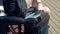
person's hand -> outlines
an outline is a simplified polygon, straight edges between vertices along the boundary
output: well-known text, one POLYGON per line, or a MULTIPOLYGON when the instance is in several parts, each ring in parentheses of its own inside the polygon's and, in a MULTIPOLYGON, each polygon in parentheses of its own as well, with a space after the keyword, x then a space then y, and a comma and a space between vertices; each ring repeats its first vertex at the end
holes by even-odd
POLYGON ((4 16, 6 16, 8 15, 4 13, 4 16))
POLYGON ((7 16, 7 14, 3 13, 1 13, 0 16, 7 16))
POLYGON ((50 9, 46 6, 44 6, 44 12, 50 13, 50 9))

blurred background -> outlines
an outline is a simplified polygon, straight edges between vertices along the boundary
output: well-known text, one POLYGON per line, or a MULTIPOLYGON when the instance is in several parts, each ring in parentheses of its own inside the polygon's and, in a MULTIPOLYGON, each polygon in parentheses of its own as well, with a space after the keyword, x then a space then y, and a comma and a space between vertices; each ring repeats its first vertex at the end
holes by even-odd
POLYGON ((50 8, 51 12, 50 15, 50 19, 49 23, 50 27, 49 30, 49 34, 60 34, 60 0, 42 0, 43 4, 50 8))

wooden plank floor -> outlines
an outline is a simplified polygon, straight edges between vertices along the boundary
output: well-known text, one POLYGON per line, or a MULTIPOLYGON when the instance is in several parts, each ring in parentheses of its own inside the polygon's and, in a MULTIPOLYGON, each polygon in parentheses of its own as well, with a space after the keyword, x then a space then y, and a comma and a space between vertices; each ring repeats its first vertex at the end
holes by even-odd
POLYGON ((50 19, 49 24, 50 26, 48 34, 60 34, 60 0, 42 0, 42 1, 44 4, 45 5, 50 8, 51 12, 50 15, 50 19))

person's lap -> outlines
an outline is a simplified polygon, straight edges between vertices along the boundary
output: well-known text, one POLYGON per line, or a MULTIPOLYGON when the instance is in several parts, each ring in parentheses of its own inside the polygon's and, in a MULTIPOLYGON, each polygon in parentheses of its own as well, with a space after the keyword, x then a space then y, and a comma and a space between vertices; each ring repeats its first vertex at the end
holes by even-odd
MULTIPOLYGON (((15 17, 13 16, 12 18, 11 16, 2 16, 0 17, 0 22, 2 20, 4 21, 4 23, 1 24, 7 24, 8 23, 8 24, 16 24, 16 25, 12 25, 14 30, 15 29, 14 31, 16 32, 18 32, 18 24, 28 24, 28 23, 33 23, 35 19, 24 19, 19 17, 15 17), (5 22, 7 22, 5 23, 5 22), (10 22, 11 21, 11 22, 10 22), (16 29, 15 28, 16 28, 16 29)), ((9 33, 13 33, 11 31, 9 33)), ((8 26, 11 26, 11 25, 8 25, 8 26)), ((27 25, 27 26, 29 26, 27 25)), ((10 27, 9 28, 10 28, 10 27)))

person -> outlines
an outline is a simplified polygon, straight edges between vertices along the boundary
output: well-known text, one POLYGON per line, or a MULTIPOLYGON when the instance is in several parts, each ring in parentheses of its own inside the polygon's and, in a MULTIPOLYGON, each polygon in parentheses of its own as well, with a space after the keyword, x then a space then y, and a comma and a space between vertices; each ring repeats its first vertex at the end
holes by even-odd
MULTIPOLYGON (((5 13, 5 16, 0 16, 0 22, 4 22, 0 24, 26 24, 27 23, 28 24, 28 23, 31 23, 31 24, 36 21, 35 19, 24 19, 25 16, 25 12, 21 9, 26 8, 26 3, 25 3, 25 0, 3 0, 3 6, 4 6, 4 9, 5 11, 4 12, 5 13), (23 3, 23 4, 22 3, 23 3)), ((5 26, 5 29, 8 32, 8 34, 12 33, 11 31, 9 31, 10 29, 9 29, 10 27, 7 26, 11 26, 11 25, 5 26)), ((28 32, 29 28, 27 28, 28 26, 25 28, 28 29, 28 30, 26 30, 26 32, 25 33, 27 33, 28 32)), ((18 27, 17 25, 12 25, 14 29, 14 26, 17 26, 18 27)), ((18 29, 14 30, 17 33, 16 31, 17 31, 18 29)), ((7 33, 4 33, 4 34, 7 34, 7 33)), ((29 25, 32 26, 32 25, 29 25)), ((4 27, 3 25, 2 25, 4 27)), ((29 31, 30 32, 30 31, 29 31)))
MULTIPOLYGON (((2 17, 8 19, 12 23, 12 21, 14 20, 15 22, 13 22, 13 24, 16 22, 17 23, 16 19, 19 20, 18 24, 20 21, 21 20, 21 23, 20 24, 22 23, 32 22, 32 21, 34 22, 34 21, 37 21, 35 19, 24 19, 25 16, 25 12, 21 9, 26 8, 26 4, 24 4, 25 3, 25 0, 3 0, 3 6, 4 6, 4 10, 6 11, 4 13, 5 13, 5 17, 2 17), (13 16, 13 17, 10 16, 13 16), (11 17, 11 20, 10 20, 11 17), (14 19, 13 18, 14 17, 14 19), (19 18, 19 17, 21 17, 19 18), (29 20, 27 21, 27 20, 29 20), (23 3, 23 4, 22 4, 23 3), (23 14, 23 15, 22 14, 23 14), (7 18, 6 17, 7 17, 7 18), (22 18, 22 19, 21 18, 22 18), (13 20, 12 19, 13 19, 13 20), (24 20, 25 20, 25 21, 24 20)), ((26 28, 27 30, 26 30, 26 34, 28 29, 26 28)), ((16 30, 18 30, 17 28, 16 30)), ((11 33, 11 32, 8 32, 11 33)), ((8 22, 7 22, 8 23, 8 22)), ((16 27, 17 27, 17 26, 16 27)), ((31 33, 30 34, 31 34, 31 33)))

